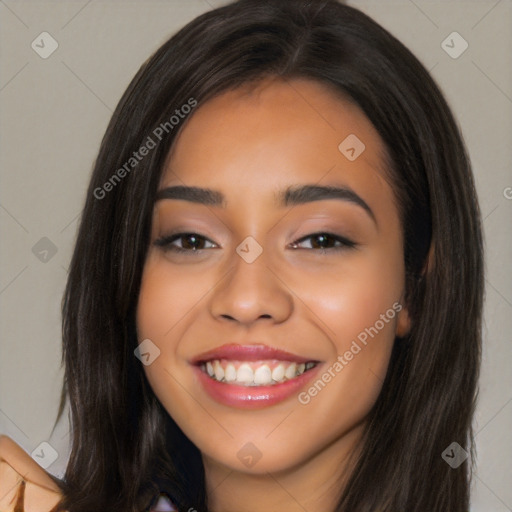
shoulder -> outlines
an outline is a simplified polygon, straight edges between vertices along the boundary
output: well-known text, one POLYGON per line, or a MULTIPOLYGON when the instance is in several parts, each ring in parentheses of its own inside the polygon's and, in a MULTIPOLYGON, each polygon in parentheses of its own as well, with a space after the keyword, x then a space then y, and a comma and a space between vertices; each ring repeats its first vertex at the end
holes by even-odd
POLYGON ((25 507, 20 509, 29 512, 49 512, 55 507, 62 497, 60 489, 47 472, 36 463, 20 446, 7 436, 0 434, 0 511, 9 512, 16 510, 16 505, 25 507))

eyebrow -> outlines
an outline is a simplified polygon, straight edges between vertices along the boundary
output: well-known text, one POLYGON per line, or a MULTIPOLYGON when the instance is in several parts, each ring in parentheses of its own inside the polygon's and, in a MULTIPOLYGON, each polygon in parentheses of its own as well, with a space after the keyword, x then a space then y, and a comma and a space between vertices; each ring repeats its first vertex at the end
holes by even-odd
POLYGON ((190 186, 173 186, 162 189, 157 192, 156 200, 170 199, 179 200, 183 200, 195 203, 212 206, 225 207, 226 203, 224 195, 220 192, 212 189, 190 186))
MULTIPOLYGON (((276 197, 279 206, 283 207, 303 204, 316 201, 332 199, 340 200, 352 203, 362 208, 371 218, 376 224, 376 218, 372 210, 366 202, 357 194, 352 190, 346 187, 311 185, 301 185, 299 186, 290 186, 278 193, 276 197)), ((227 203, 225 196, 219 191, 207 188, 191 186, 172 186, 158 190, 156 198, 157 201, 166 199, 183 200, 203 205, 220 207, 225 208, 227 203)))

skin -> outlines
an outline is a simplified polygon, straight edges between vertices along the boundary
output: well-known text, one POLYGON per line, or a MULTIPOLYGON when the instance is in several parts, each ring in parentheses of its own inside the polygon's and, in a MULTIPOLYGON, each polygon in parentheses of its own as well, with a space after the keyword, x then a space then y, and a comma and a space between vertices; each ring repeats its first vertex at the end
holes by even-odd
POLYGON ((18 445, 9 437, 0 434, 0 511, 5 512, 12 512, 16 510, 15 506, 21 491, 21 481, 25 482, 23 505, 25 511, 40 512, 47 512, 53 508, 62 497, 60 490, 45 470, 40 466, 18 445))
MULTIPOLYGON (((217 403, 205 393, 190 365, 191 358, 227 343, 261 343, 321 362, 316 375, 321 376, 366 328, 372 326, 396 302, 403 302, 405 278, 402 231, 393 191, 385 178, 383 141, 361 110, 321 84, 303 79, 289 81, 266 79, 260 83, 227 92, 198 106, 183 128, 169 156, 159 188, 178 185, 207 187, 221 191, 226 197, 225 208, 202 205, 183 200, 165 199, 155 203, 151 244, 145 264, 137 314, 139 341, 149 338, 160 350, 160 356, 144 369, 154 392, 172 417, 203 454, 210 507, 216 512, 333 510, 351 464, 349 457, 356 454, 366 418, 381 390, 395 336, 405 336, 410 326, 405 305, 307 405, 300 404, 296 394, 280 403, 257 410, 244 410, 217 403), (335 185, 350 188, 368 204, 376 220, 354 202, 329 199, 285 207, 276 204, 276 191, 301 184, 335 185), (205 236, 197 243, 200 251, 179 254, 153 244, 159 237, 183 231, 205 236), (351 163, 337 147, 349 134, 356 134, 367 148, 351 163), (305 237, 318 232, 331 233, 350 239, 356 246, 321 250, 322 239, 305 237), (264 249, 261 255, 249 265, 234 250, 249 235, 264 249), (250 441, 262 453, 258 462, 248 469, 236 455, 250 441)), ((192 248, 182 237, 171 245, 192 248)), ((329 239, 324 247, 339 246, 339 242, 329 239)))

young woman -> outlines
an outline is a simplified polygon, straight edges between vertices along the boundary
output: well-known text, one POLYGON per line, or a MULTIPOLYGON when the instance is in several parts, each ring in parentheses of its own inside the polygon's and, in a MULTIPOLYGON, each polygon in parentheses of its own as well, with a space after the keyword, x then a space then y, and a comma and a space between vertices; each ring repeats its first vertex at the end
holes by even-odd
MULTIPOLYGON (((483 273, 480 219, 470 166, 460 134, 443 96, 425 69, 401 43, 360 11, 329 0, 242 0, 199 16, 176 34, 143 65, 119 103, 100 148, 85 205, 64 300, 65 395, 70 402, 73 444, 64 480, 38 474, 60 488, 62 499, 56 508, 72 512, 165 510, 163 496, 170 498, 166 510, 228 512, 275 510, 466 512, 469 506, 470 459, 449 465, 441 455, 455 441, 467 453, 472 451, 472 421, 479 366, 483 273)), ((14 467, 13 445, 2 454, 14 467)))

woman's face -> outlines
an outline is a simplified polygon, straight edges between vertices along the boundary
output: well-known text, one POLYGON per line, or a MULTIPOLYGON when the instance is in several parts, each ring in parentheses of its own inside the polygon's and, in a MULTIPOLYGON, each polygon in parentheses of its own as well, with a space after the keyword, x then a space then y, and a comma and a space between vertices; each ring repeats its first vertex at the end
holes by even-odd
POLYGON ((378 134, 360 109, 336 96, 324 86, 308 80, 281 81, 276 79, 225 93, 197 107, 176 142, 161 179, 159 198, 155 204, 150 247, 144 269, 137 314, 138 341, 149 340, 144 347, 157 357, 143 369, 157 397, 183 431, 203 453, 205 463, 257 474, 291 469, 326 454, 333 460, 341 459, 357 437, 382 387, 394 339, 408 332, 408 314, 402 303, 404 288, 403 238, 393 192, 384 178, 384 145, 378 134), (190 188, 209 189, 208 194, 190 188))

